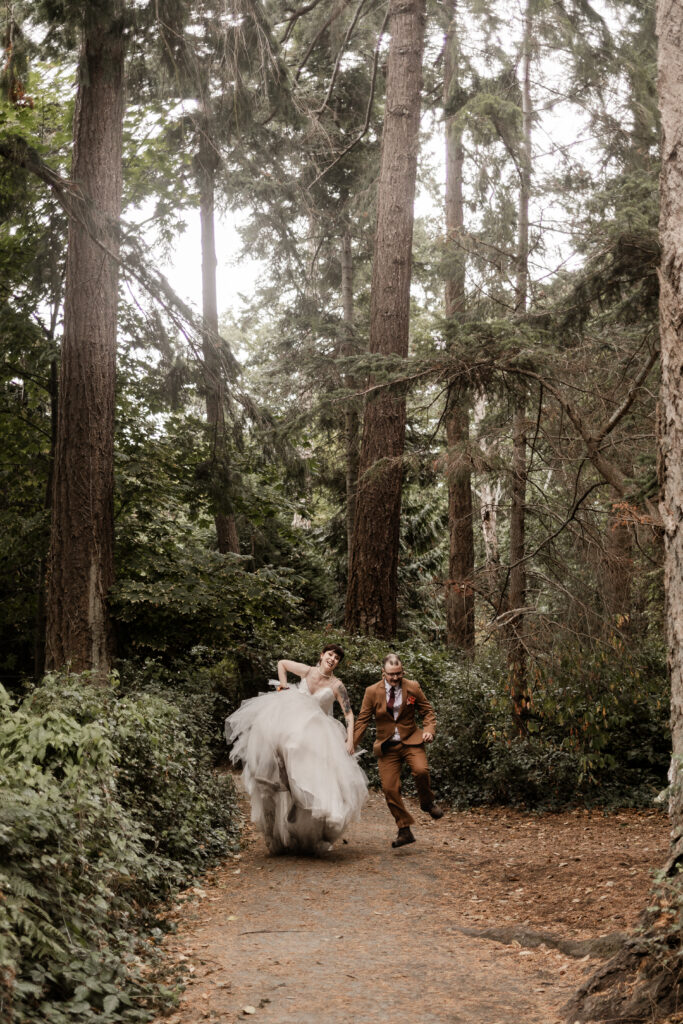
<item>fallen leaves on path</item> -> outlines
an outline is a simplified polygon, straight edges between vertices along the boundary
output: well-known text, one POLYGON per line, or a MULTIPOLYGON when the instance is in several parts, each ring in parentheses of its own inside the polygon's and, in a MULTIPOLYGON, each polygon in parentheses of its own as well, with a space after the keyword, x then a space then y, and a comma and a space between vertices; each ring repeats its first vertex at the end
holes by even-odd
POLYGON ((187 984, 178 1009, 165 1024, 230 1024, 253 1017, 264 1024, 408 1024, 418 1020, 423 1024, 554 1024, 560 1008, 595 961, 576 960, 543 945, 529 950, 514 940, 510 945, 465 936, 460 929, 520 925, 580 940, 631 928, 647 902, 652 872, 665 861, 668 838, 667 818, 658 811, 607 813, 582 809, 549 816, 496 808, 451 812, 436 823, 415 809, 417 844, 392 851, 393 822, 380 795, 372 793, 362 819, 327 857, 269 857, 259 835, 249 834, 241 857, 229 860, 185 895, 174 912, 179 930, 165 941, 166 952, 187 984))

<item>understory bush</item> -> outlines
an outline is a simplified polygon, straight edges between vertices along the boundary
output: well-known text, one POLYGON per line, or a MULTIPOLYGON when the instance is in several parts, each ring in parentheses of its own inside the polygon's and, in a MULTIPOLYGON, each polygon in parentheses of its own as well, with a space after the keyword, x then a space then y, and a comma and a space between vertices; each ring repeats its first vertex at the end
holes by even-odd
POLYGON ((176 661, 170 668, 161 659, 147 658, 140 662, 128 661, 119 663, 121 693, 145 694, 162 698, 178 708, 198 744, 203 746, 217 760, 221 760, 225 752, 223 729, 225 717, 237 708, 244 697, 250 695, 253 689, 250 685, 251 667, 242 660, 208 647, 195 647, 184 659, 176 661))
MULTIPOLYGON (((398 643, 406 677, 418 680, 434 705, 438 721, 437 739, 428 752, 434 785, 443 800, 458 806, 498 803, 551 808, 574 802, 607 805, 648 805, 665 784, 670 755, 669 698, 664 650, 660 644, 646 640, 628 645, 617 639, 596 647, 562 646, 529 669, 531 708, 527 735, 519 736, 513 726, 505 660, 500 650, 492 645, 480 651, 474 659, 455 657, 442 647, 413 638, 398 643)), ((322 629, 290 632, 274 643, 273 665, 280 656, 313 663, 324 645, 339 641, 347 654, 338 672, 348 689, 354 711, 359 712, 365 688, 381 678, 381 661, 390 648, 384 640, 346 635, 342 630, 322 629)), ((373 783, 377 777, 370 729, 362 744, 369 753, 361 762, 373 783)))
POLYGON ((631 650, 616 642, 597 649, 564 648, 560 654, 534 666, 530 673, 531 705, 527 735, 519 736, 512 723, 505 665, 497 653, 449 674, 435 699, 440 720, 439 738, 432 761, 436 783, 452 803, 499 803, 551 808, 574 802, 607 805, 648 805, 665 784, 670 755, 668 684, 663 650, 643 644, 631 650))
POLYGON ((267 565, 251 570, 247 557, 224 555, 194 543, 189 549, 141 550, 138 563, 120 576, 113 591, 113 606, 119 648, 131 657, 156 657, 171 666, 195 646, 205 644, 237 654, 248 661, 262 645, 262 632, 300 619, 302 602, 296 591, 304 587, 304 580, 289 568, 267 565))
POLYGON ((54 1024, 148 1020, 168 993, 154 978, 149 966, 161 922, 154 918, 162 900, 204 866, 236 846, 238 821, 231 778, 214 774, 209 754, 193 736, 193 725, 180 710, 159 696, 145 694, 117 697, 114 687, 97 687, 81 676, 50 676, 14 709, 1 687, 0 744, 0 1020, 54 1024))

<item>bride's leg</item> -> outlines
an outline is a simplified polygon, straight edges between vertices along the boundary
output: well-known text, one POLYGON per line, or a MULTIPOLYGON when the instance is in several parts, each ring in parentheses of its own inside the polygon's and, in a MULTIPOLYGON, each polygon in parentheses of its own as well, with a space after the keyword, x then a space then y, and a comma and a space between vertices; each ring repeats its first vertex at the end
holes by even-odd
POLYGON ((289 779, 284 759, 280 751, 276 751, 273 756, 272 760, 265 769, 265 774, 263 766, 260 774, 255 776, 255 781, 261 786, 270 790, 274 793, 290 791, 289 779))

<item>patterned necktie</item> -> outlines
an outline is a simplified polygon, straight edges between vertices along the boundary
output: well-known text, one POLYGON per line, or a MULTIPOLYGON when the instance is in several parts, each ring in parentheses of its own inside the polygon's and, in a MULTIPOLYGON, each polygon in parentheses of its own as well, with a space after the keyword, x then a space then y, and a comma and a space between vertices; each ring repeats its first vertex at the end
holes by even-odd
POLYGON ((389 696, 387 700, 387 709, 393 717, 393 713, 395 698, 395 686, 390 686, 389 696))

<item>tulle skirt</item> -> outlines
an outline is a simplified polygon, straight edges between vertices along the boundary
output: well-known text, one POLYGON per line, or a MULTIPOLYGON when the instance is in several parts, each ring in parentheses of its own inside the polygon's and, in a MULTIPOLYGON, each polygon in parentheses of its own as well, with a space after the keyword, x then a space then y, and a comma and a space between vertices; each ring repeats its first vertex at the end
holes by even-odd
POLYGON ((225 722, 226 741, 233 744, 230 761, 243 764, 242 780, 251 802, 251 819, 263 833, 270 852, 278 853, 285 851, 321 853, 330 849, 333 842, 340 837, 350 822, 358 820, 367 794, 367 780, 356 759, 346 752, 344 726, 322 710, 316 698, 294 689, 267 693, 245 701, 225 722))

